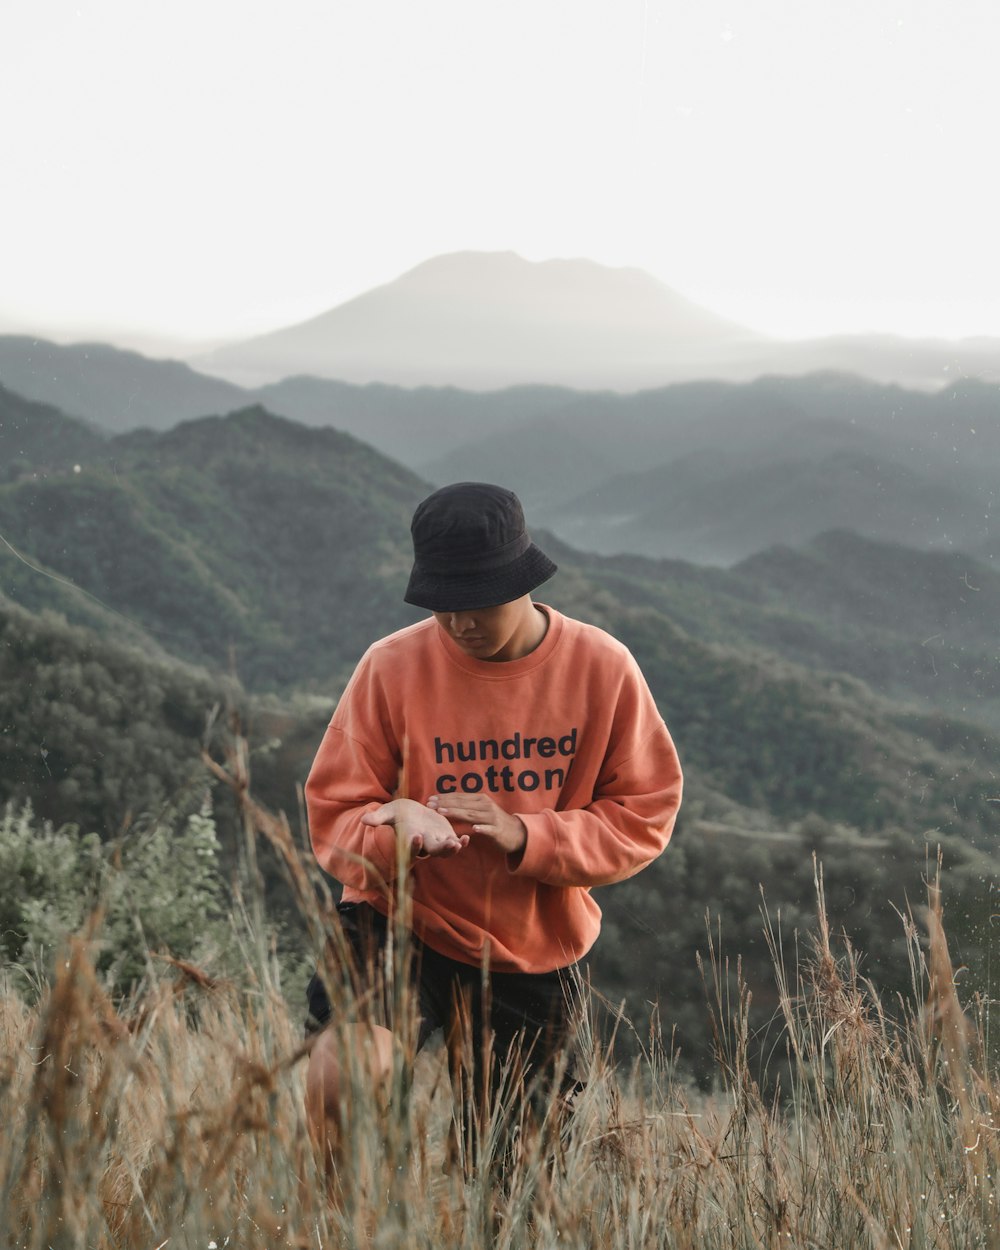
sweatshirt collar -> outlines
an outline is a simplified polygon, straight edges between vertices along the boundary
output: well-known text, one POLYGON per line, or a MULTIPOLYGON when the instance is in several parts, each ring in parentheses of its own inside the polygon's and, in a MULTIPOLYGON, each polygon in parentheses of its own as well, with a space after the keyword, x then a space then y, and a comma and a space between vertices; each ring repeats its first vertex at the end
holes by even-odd
POLYGON ((563 628, 563 618, 561 614, 547 605, 535 601, 535 605, 548 616, 548 626, 545 636, 537 647, 527 655, 516 660, 496 662, 478 659, 465 653, 450 640, 444 630, 435 624, 434 628, 440 645, 451 663, 477 678, 492 680, 507 680, 522 676, 545 663, 556 647, 563 628))

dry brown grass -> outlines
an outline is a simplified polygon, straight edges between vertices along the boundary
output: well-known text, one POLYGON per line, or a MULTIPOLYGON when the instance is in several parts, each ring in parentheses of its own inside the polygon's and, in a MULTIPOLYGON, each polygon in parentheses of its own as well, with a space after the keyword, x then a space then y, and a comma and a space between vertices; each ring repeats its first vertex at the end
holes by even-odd
MULTIPOLYGON (((931 887, 924 940, 907 919, 914 969, 914 997, 888 1014, 860 972, 853 950, 832 943, 817 872, 818 926, 793 971, 769 921, 782 1016, 771 1063, 782 1079, 765 1096, 751 1069, 747 993, 712 950, 707 968, 720 1083, 714 1096, 700 1095, 675 1079, 658 1041, 629 1073, 618 1072, 591 1043, 589 1083, 568 1120, 552 1114, 539 1131, 523 1134, 507 1182, 496 1182, 486 1160, 474 1176, 447 1162, 452 1098, 441 1054, 418 1057, 410 1096, 402 1096, 404 1056, 394 1099, 378 1100, 358 1055, 344 1115, 350 1144, 330 1185, 310 1140, 303 1109, 304 1046, 300 1026, 282 998, 263 941, 248 948, 249 978, 242 987, 167 964, 162 979, 129 1005, 112 1005, 93 974, 87 933, 67 945, 47 994, 30 1009, 8 987, 0 996, 0 1245, 33 1250, 131 1250, 289 1247, 486 1248, 550 1247, 809 1250, 1000 1247, 998 1086, 984 1064, 979 1028, 956 997, 937 884, 931 887)), ((263 832, 287 859, 310 924, 321 935, 324 915, 285 826, 246 801, 248 828, 263 832)))
POLYGON ((44 1001, 31 1010, 9 991, 0 998, 3 1067, 0 1073, 0 1197, 6 1245, 26 1248, 222 1247, 338 1246, 849 1247, 992 1247, 1000 1245, 997 1217, 998 1088, 982 1067, 978 1034, 956 998, 935 886, 929 910, 929 957, 915 953, 922 989, 902 1021, 891 1021, 859 974, 852 952, 835 955, 822 917, 794 990, 779 969, 787 1062, 785 1088, 765 1100, 749 1069, 745 993, 726 1006, 723 971, 716 962, 716 1018, 721 1086, 715 1097, 697 1096, 673 1081, 654 1054, 626 1076, 593 1056, 591 1082, 556 1146, 537 1135, 524 1141, 507 1185, 444 1168, 450 1117, 450 1089, 440 1055, 420 1056, 411 1097, 380 1107, 360 1067, 346 1112, 351 1145, 330 1193, 309 1139, 302 1107, 303 1054, 300 1030, 280 996, 259 983, 248 990, 187 977, 183 993, 166 979, 128 1009, 115 1011, 92 974, 85 937, 70 944, 44 1001))

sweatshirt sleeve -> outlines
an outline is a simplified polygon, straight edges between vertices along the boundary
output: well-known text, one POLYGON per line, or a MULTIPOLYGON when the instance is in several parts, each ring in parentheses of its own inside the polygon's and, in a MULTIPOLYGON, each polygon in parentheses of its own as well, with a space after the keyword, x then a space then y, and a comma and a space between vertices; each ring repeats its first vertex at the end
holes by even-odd
POLYGON ((623 880, 642 870, 664 850, 673 831, 682 796, 682 773, 675 746, 637 667, 630 656, 629 672, 620 692, 607 753, 590 803, 578 809, 517 813, 527 829, 527 842, 519 860, 508 863, 511 871, 552 886, 573 887, 599 886, 623 880))
POLYGON ((361 822, 362 814, 391 800, 399 784, 400 756, 391 731, 380 690, 370 666, 363 659, 345 691, 318 750, 305 787, 309 829, 314 852, 321 867, 340 882, 359 891, 382 893, 397 874, 396 836, 393 826, 368 826, 361 822))

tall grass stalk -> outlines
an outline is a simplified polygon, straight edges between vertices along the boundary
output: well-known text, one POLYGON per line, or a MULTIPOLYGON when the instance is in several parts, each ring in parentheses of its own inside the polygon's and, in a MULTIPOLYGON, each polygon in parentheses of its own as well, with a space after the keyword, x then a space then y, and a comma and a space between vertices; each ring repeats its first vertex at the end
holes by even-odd
MULTIPOLYGON (((658 1029, 630 1071, 617 1071, 595 1023, 596 996, 582 1024, 588 1081, 569 1115, 552 1099, 539 1118, 524 1117, 500 1169, 506 1122, 523 1114, 517 1072, 478 1129, 476 1166, 467 1166, 453 1128, 452 1088, 443 1047, 414 1057, 404 1042, 389 1097, 369 1080, 364 1054, 344 1054, 352 1076, 343 1104, 344 1144, 331 1175, 309 1134, 302 1099, 306 1043, 297 1013, 284 1002, 266 941, 247 919, 247 979, 241 986, 168 961, 132 1001, 112 1004, 92 969, 93 931, 68 942, 46 994, 31 1007, 8 985, 0 987, 0 1245, 31 1250, 113 1250, 310 1247, 479 1248, 561 1247, 682 1248, 1000 1248, 998 1083, 984 1065, 980 1003, 967 1012, 957 997, 945 933, 940 879, 931 886, 922 938, 913 917, 904 918, 912 956, 913 990, 907 1001, 885 1005, 861 973, 856 951, 831 936, 818 867, 816 930, 787 952, 767 912, 763 921, 774 958, 779 1004, 767 1086, 755 1072, 747 990, 712 938, 705 971, 719 1075, 715 1094, 698 1093, 678 1079, 658 1029)), ((328 906, 284 822, 257 808, 231 762, 224 772, 242 791, 249 828, 268 839, 283 861, 325 965, 331 995, 346 1012, 355 989, 346 976, 328 906)))

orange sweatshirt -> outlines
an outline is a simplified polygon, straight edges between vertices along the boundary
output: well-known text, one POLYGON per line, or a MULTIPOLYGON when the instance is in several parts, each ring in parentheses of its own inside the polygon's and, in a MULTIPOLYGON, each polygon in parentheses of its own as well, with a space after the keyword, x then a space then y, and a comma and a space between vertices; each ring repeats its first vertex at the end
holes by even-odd
POLYGON ((545 608, 550 623, 542 643, 529 655, 511 662, 486 662, 462 653, 432 617, 375 643, 364 656, 340 700, 305 785, 311 838, 320 865, 344 884, 344 900, 365 900, 386 914, 391 909, 397 865, 395 829, 361 824, 360 816, 396 796, 424 802, 433 794, 484 792, 525 823, 528 841, 521 857, 506 856, 489 841, 472 834, 470 844, 455 856, 411 860, 412 927, 431 949, 457 960, 502 971, 542 972, 569 965, 587 952, 599 933, 601 912, 589 888, 629 878, 660 854, 671 835, 681 797, 681 771, 673 743, 635 661, 625 647, 603 631, 545 608))

